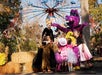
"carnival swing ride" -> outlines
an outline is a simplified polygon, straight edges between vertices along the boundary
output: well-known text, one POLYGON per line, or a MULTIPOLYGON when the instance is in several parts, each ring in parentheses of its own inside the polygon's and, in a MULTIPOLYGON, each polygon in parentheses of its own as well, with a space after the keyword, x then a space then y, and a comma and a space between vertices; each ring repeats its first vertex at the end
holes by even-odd
POLYGON ((21 0, 21 7, 22 9, 20 10, 22 15, 22 19, 24 23, 26 22, 30 23, 36 21, 40 22, 39 23, 39 25, 44 25, 42 26, 46 25, 46 21, 49 20, 53 21, 60 24, 64 24, 65 22, 65 16, 68 15, 69 15, 71 9, 78 9, 79 12, 80 10, 80 1, 78 0, 21 0))

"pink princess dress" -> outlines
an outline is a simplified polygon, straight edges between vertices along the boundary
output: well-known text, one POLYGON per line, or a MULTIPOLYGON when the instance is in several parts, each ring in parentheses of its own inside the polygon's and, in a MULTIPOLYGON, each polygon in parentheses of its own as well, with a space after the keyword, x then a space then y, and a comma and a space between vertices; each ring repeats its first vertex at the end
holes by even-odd
POLYGON ((76 55, 73 50, 72 45, 67 45, 68 55, 68 60, 67 61, 73 64, 76 64, 78 61, 76 55))
POLYGON ((65 47, 60 47, 59 51, 60 51, 61 58, 63 62, 68 60, 68 51, 67 46, 63 46, 65 47))
POLYGON ((59 47, 61 48, 59 49, 62 61, 65 62, 63 61, 69 62, 74 64, 77 63, 77 58, 74 52, 73 53, 73 49, 71 45, 67 45, 63 47, 59 47))
POLYGON ((92 55, 89 50, 87 46, 85 45, 87 44, 81 44, 77 47, 79 48, 80 57, 80 61, 86 61, 91 59, 92 57, 92 55), (82 45, 84 45, 84 52, 82 49, 82 45))

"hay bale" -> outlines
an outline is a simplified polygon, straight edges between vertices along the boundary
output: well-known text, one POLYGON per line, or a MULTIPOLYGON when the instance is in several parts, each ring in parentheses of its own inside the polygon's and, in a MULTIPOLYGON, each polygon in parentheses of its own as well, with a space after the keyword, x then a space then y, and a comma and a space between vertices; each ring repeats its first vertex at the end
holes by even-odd
POLYGON ((4 64, 6 65, 0 66, 0 73, 5 74, 20 73, 21 73, 21 71, 20 67, 21 67, 19 63, 9 62, 8 63, 4 64))
POLYGON ((18 53, 13 53, 11 57, 11 61, 14 62, 19 63, 23 63, 32 62, 35 54, 34 52, 16 52, 18 53))
POLYGON ((21 65, 21 69, 22 73, 29 73, 33 72, 32 65, 33 59, 36 53, 37 52, 16 52, 18 53, 13 53, 11 57, 11 61, 17 63, 19 63, 21 65))
POLYGON ((32 73, 33 71, 32 66, 32 62, 27 62, 29 63, 25 63, 23 66, 23 73, 32 73))

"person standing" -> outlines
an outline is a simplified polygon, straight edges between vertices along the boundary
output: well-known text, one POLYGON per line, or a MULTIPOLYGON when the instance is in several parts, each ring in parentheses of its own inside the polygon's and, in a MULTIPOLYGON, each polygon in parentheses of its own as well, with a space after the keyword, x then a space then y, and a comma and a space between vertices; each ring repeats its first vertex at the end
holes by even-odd
POLYGON ((93 57, 89 49, 86 44, 85 44, 83 39, 80 35, 80 32, 76 30, 74 30, 74 36, 76 37, 77 43, 78 49, 79 47, 80 60, 81 63, 85 63, 85 66, 90 66, 91 68, 91 63, 88 62, 93 58, 93 57))
POLYGON ((44 39, 44 37, 49 36, 50 36, 52 42, 53 41, 54 43, 54 39, 53 30, 51 28, 51 24, 48 24, 46 28, 45 27, 42 33, 42 39, 44 39))

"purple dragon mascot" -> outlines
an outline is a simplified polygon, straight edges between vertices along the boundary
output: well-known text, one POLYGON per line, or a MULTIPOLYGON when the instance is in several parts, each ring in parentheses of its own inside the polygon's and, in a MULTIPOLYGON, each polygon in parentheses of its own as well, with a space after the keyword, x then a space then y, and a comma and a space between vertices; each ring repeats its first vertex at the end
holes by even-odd
POLYGON ((69 22, 65 23, 67 24, 67 27, 63 27, 60 25, 56 23, 51 23, 53 24, 51 25, 56 27, 63 32, 67 33, 69 31, 77 30, 81 32, 81 34, 83 29, 86 25, 87 27, 87 23, 79 24, 80 20, 80 17, 77 10, 72 9, 70 12, 70 13, 69 17, 68 15, 65 16, 65 20, 69 22))

